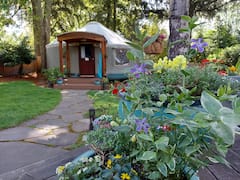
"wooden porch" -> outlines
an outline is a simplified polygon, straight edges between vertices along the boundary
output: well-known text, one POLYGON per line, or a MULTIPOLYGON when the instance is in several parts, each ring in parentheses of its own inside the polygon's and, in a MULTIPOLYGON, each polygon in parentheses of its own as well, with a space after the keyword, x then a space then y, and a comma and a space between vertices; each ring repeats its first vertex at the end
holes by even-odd
POLYGON ((63 84, 56 84, 55 83, 54 88, 61 89, 67 89, 84 90, 102 90, 103 88, 101 83, 101 79, 97 78, 85 78, 80 77, 76 78, 69 78, 65 79, 63 84))
POLYGON ((204 169, 199 172, 200 180, 240 180, 240 137, 238 134, 236 137, 235 143, 232 148, 228 151, 227 155, 227 159, 230 164, 231 168, 221 164, 217 164, 211 165, 204 169))

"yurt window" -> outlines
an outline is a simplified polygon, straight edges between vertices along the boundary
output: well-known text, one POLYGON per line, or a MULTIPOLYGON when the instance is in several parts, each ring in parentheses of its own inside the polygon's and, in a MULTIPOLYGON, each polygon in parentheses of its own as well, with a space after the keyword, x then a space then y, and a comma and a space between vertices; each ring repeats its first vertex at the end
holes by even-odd
POLYGON ((115 65, 126 65, 130 62, 129 61, 126 55, 128 50, 126 49, 115 49, 114 54, 115 58, 114 56, 115 60, 115 65))

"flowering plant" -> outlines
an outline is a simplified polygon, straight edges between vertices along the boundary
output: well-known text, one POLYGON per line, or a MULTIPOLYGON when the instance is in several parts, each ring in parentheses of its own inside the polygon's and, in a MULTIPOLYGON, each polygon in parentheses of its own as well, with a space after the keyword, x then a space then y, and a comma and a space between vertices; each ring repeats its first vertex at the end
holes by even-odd
POLYGON ((187 59, 182 55, 178 55, 180 56, 176 56, 173 60, 170 60, 166 57, 165 56, 162 60, 161 57, 156 64, 155 62, 153 66, 154 70, 155 70, 160 73, 164 70, 175 69, 185 69, 187 65, 187 59))

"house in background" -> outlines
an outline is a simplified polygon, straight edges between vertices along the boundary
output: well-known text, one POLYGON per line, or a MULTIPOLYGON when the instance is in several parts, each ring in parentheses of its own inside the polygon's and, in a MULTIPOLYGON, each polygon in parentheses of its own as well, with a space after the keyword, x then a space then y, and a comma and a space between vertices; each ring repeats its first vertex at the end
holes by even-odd
POLYGON ((129 62, 126 56, 127 51, 131 48, 126 42, 129 41, 97 22, 89 22, 83 27, 77 31, 64 33, 57 36, 57 40, 47 45, 46 44, 47 64, 47 68, 59 67, 61 71, 75 77, 96 77, 100 78, 105 77, 109 78, 111 80, 118 79, 122 79, 126 78, 130 68, 133 66, 133 62, 129 62))

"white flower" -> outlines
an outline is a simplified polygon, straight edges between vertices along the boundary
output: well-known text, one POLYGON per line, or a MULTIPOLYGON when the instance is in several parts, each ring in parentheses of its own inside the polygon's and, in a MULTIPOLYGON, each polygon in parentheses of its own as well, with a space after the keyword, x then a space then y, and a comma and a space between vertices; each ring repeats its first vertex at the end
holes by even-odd
POLYGON ((84 167, 82 171, 85 172, 88 168, 89 167, 84 167))
POLYGON ((94 156, 95 161, 97 162, 101 162, 101 157, 99 155, 95 155, 97 156, 94 156))
POLYGON ((80 175, 82 173, 82 169, 79 169, 77 173, 77 175, 80 175))
POLYGON ((65 164, 65 168, 69 167, 69 166, 73 163, 69 162, 65 164))
POLYGON ((88 162, 88 158, 87 157, 83 157, 82 159, 81 157, 81 160, 84 164, 84 162, 88 162))
POLYGON ((89 162, 92 162, 93 160, 93 158, 91 156, 89 159, 89 162))

